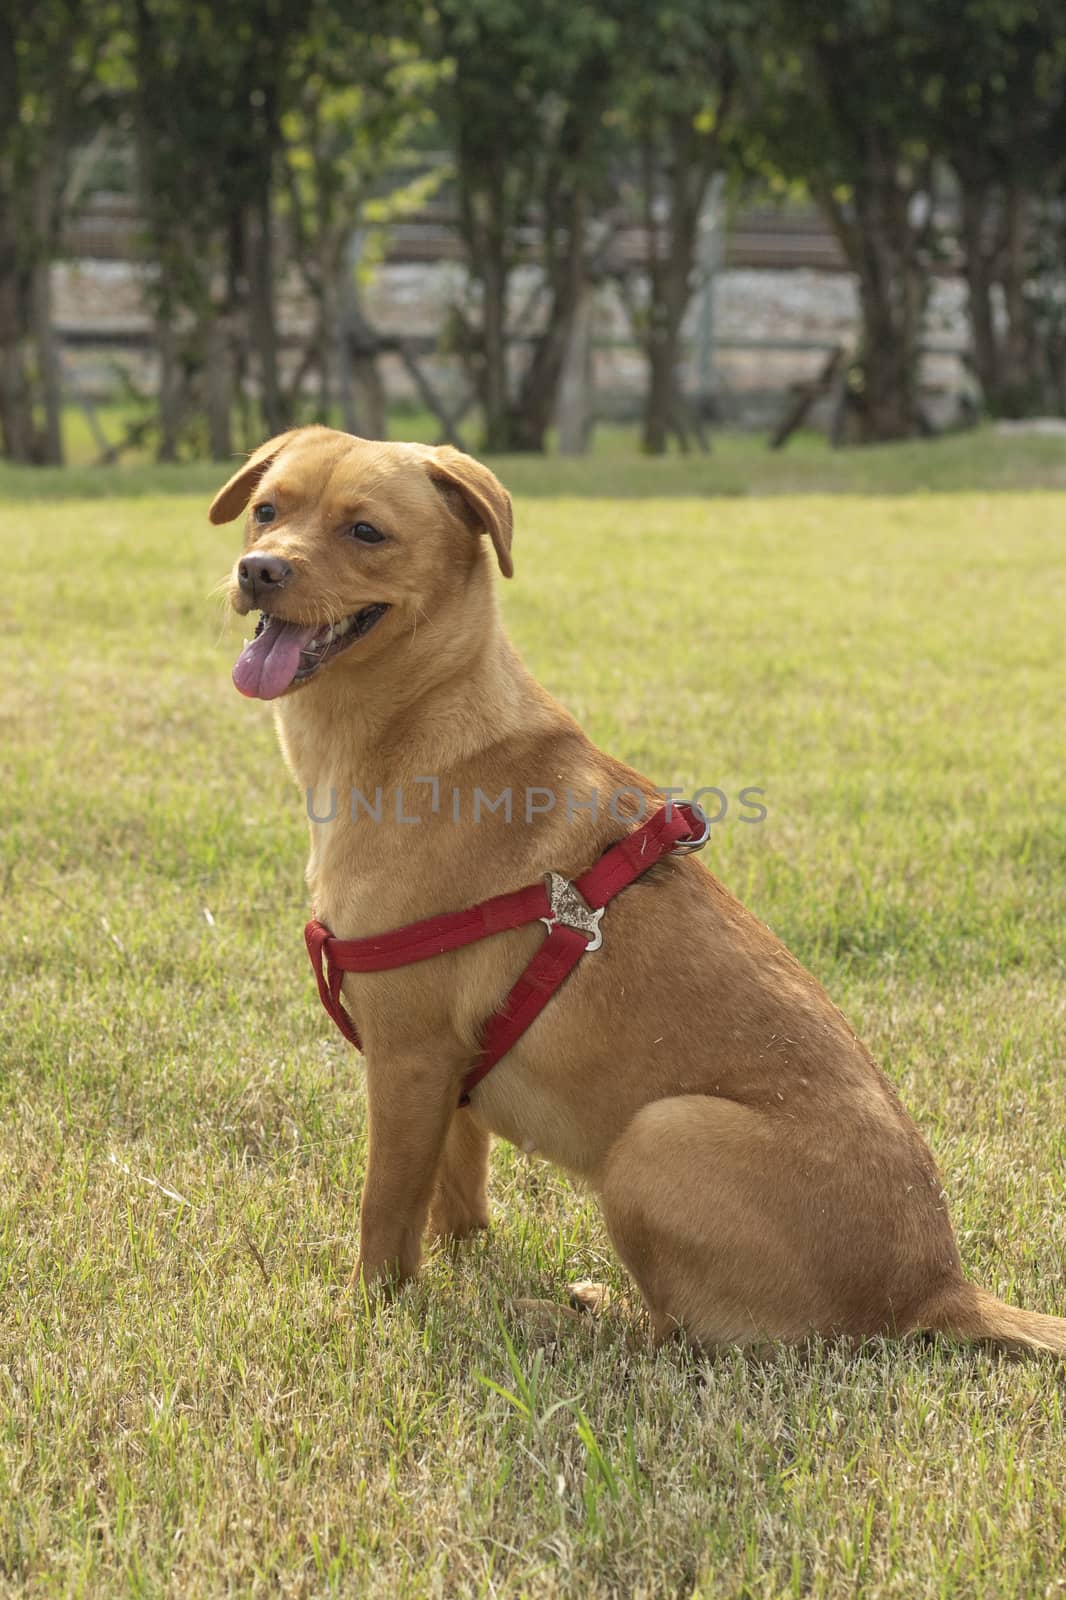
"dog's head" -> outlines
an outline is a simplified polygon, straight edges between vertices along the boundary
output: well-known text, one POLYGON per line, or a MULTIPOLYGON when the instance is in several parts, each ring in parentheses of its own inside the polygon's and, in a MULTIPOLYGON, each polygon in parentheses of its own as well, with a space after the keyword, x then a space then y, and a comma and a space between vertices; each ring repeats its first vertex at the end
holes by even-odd
POLYGON ((260 446, 216 495, 208 513, 213 524, 231 521, 247 508, 245 547, 234 568, 228 597, 241 615, 257 609, 261 614, 255 638, 245 647, 234 668, 234 683, 243 694, 270 700, 312 680, 342 657, 350 670, 437 615, 465 591, 485 560, 482 535, 489 536, 503 574, 511 576, 512 510, 509 496, 489 469, 453 448, 369 441, 319 426, 291 430, 260 446))

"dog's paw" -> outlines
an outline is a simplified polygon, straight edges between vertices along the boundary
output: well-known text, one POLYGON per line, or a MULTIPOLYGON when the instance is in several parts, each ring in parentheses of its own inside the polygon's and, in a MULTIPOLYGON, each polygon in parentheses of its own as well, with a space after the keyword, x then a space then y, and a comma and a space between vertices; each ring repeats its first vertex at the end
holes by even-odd
POLYGON ((568 1285, 569 1306, 578 1313, 600 1315, 612 1304, 613 1299, 612 1292, 608 1285, 588 1280, 579 1280, 568 1285))
POLYGON ((347 1290, 349 1298, 372 1306, 390 1303, 407 1284, 413 1281, 417 1273, 392 1260, 371 1267, 359 1261, 348 1282, 347 1290))
POLYGON ((539 1342, 552 1342, 565 1335, 588 1327, 584 1315, 569 1306, 545 1299, 521 1298, 512 1302, 512 1308, 522 1325, 523 1329, 530 1338, 539 1342))
POLYGON ((453 1248, 472 1236, 485 1231, 490 1227, 488 1215, 460 1215, 441 1211, 431 1214, 427 1230, 429 1241, 445 1248, 453 1248))

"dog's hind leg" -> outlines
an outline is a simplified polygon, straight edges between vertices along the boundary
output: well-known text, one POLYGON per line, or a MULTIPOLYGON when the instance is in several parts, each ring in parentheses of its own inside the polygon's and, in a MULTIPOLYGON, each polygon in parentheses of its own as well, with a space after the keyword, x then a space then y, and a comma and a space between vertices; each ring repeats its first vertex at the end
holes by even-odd
POLYGON ((476 1123, 468 1111, 460 1109, 454 1113, 437 1171, 437 1181, 430 1211, 428 1232, 430 1237, 446 1241, 459 1241, 471 1233, 489 1226, 487 1179, 491 1135, 476 1123))
MULTIPOLYGON (((802 1156, 790 1147, 788 1132, 768 1115, 727 1100, 690 1094, 654 1102, 641 1110, 612 1147, 596 1180, 606 1225, 622 1261, 634 1277, 648 1307, 657 1343, 680 1329, 699 1347, 799 1340, 816 1330, 827 1331, 837 1322, 833 1293, 821 1275, 819 1257, 841 1220, 826 1216, 821 1230, 805 1212, 804 1199, 816 1187, 804 1179, 802 1156)), ((832 1211, 835 1201, 827 1192, 823 1204, 832 1211)))

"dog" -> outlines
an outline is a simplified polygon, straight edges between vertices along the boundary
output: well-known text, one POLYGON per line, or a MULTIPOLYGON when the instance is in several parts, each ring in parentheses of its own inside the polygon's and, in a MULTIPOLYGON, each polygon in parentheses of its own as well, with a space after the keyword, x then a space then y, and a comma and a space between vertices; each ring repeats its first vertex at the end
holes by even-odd
POLYGON ((601 751, 523 666, 498 617, 494 566, 512 576, 512 501, 490 469, 452 447, 373 442, 316 425, 283 433, 257 449, 215 496, 208 515, 218 525, 247 512, 247 535, 228 590, 234 611, 262 615, 232 674, 242 694, 273 701, 281 751, 312 812, 308 874, 319 948, 338 963, 320 982, 327 1006, 365 1052, 370 1136, 355 1279, 371 1290, 393 1288, 418 1272, 423 1236, 456 1241, 488 1225, 487 1168, 492 1135, 552 1161, 593 1188, 614 1247, 642 1294, 656 1341, 680 1329, 698 1348, 925 1332, 1066 1356, 1066 1320, 1012 1308, 965 1278, 935 1161, 891 1085, 821 987, 762 924, 680 846, 699 840, 658 835, 657 853, 598 911, 575 887, 646 844, 645 817, 694 835, 699 816, 670 811, 650 780, 601 751), (486 904, 526 907, 527 920, 452 948, 438 932, 467 924, 453 914, 486 904), (537 955, 554 937, 570 965, 547 994, 537 989, 537 955), (419 956, 377 968, 372 961, 419 921, 419 956), (513 997, 526 974, 536 1014, 515 1034, 513 997), (471 1071, 502 1021, 494 1071, 471 1071))

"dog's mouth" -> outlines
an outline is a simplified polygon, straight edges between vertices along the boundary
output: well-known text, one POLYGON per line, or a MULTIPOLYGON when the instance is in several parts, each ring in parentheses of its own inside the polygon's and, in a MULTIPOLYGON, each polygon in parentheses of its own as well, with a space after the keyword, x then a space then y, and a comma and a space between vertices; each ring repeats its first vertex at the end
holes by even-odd
POLYGON ((297 624, 261 612, 254 637, 246 644, 233 669, 233 681, 238 690, 246 696, 267 699, 275 698, 294 685, 306 682, 326 663, 364 638, 388 611, 388 604, 374 603, 332 624, 297 624))

